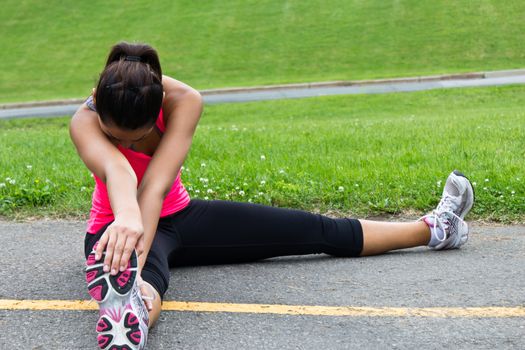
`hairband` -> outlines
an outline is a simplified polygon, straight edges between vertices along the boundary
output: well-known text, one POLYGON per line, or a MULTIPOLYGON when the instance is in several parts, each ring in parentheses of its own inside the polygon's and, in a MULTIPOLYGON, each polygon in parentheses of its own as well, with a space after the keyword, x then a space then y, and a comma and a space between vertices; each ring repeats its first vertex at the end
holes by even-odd
MULTIPOLYGON (((123 88, 133 92, 135 93, 139 93, 141 88, 142 87, 132 86, 126 86, 121 83, 116 83, 112 84, 108 84, 104 87, 109 90, 123 89, 123 88)), ((148 86, 147 84, 145 87, 148 86)))
POLYGON ((142 60, 140 56, 136 56, 128 55, 130 56, 126 56, 124 60, 127 61, 141 62, 142 60))
POLYGON ((137 94, 144 88, 159 86, 159 84, 150 84, 142 86, 127 86, 122 83, 123 82, 120 82, 112 84, 107 84, 105 87, 106 89, 111 90, 122 89, 126 89, 133 92, 137 94))

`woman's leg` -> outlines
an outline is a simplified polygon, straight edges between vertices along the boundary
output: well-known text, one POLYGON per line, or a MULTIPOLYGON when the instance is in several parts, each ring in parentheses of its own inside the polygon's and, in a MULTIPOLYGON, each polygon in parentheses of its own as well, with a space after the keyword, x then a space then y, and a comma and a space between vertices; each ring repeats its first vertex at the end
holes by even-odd
POLYGON ((171 256, 170 266, 204 264, 237 263, 288 255, 318 254, 325 253, 338 256, 359 256, 363 247, 363 238, 360 221, 353 219, 335 219, 302 211, 251 204, 225 201, 211 201, 193 200, 185 212, 172 218, 174 227, 179 234, 181 249, 171 256))
POLYGON ((230 263, 253 261, 277 256, 325 253, 338 256, 360 256, 380 254, 392 250, 428 245, 430 238, 430 229, 425 222, 394 223, 363 220, 333 219, 320 215, 294 210, 269 207, 244 203, 221 201, 206 201, 194 200, 185 216, 173 217, 181 238, 181 248, 171 260, 172 265, 180 265, 230 263))
POLYGON ((381 254, 391 250, 415 247, 428 245, 431 237, 431 232, 428 225, 423 221, 403 223, 380 222, 364 220, 360 220, 363 231, 363 249, 360 255, 365 256, 381 254))

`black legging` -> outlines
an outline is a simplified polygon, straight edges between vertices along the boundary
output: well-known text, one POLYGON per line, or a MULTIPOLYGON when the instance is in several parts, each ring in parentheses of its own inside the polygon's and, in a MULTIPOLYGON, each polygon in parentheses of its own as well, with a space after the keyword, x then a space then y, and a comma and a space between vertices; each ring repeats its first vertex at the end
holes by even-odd
MULTIPOLYGON (((317 214, 296 210, 278 208, 254 204, 224 201, 214 201, 192 200, 186 208, 172 215, 160 218, 156 234, 145 265, 142 272, 142 278, 149 283, 163 296, 169 285, 169 268, 174 266, 233 263, 246 262, 280 256, 324 253, 337 256, 357 256, 361 253, 363 245, 363 235, 360 221, 353 219, 333 219, 317 214)), ((105 231, 107 225, 95 234, 86 234, 85 251, 86 257, 105 231)))

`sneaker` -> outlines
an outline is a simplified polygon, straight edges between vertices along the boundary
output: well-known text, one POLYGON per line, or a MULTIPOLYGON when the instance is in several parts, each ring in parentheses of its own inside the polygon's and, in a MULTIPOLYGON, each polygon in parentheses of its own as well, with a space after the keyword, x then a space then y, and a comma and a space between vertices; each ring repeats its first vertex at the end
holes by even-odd
POLYGON ((474 200, 474 193, 473 188, 469 180, 461 172, 454 170, 447 179, 441 200, 432 214, 427 215, 422 218, 431 229, 433 236, 429 244, 430 248, 435 250, 452 249, 458 248, 467 242, 469 230, 467 223, 463 220, 473 206, 474 200))
POLYGON ((103 265, 104 253, 100 260, 95 261, 95 245, 86 262, 86 280, 88 284, 88 291, 92 298, 96 300, 99 305, 99 311, 100 317, 97 323, 98 344, 101 349, 108 350, 140 350, 145 348, 147 337, 149 316, 137 282, 137 266, 138 262, 136 252, 132 254, 126 270, 113 276, 103 271, 103 265))

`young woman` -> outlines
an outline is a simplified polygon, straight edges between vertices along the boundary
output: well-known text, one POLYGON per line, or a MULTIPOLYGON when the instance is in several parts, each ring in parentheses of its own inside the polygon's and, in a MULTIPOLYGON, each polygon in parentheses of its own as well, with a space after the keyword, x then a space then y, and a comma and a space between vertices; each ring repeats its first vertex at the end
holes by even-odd
POLYGON ((455 171, 448 177, 441 201, 433 213, 413 223, 395 223, 348 219, 335 219, 300 211, 237 202, 191 200, 181 181, 180 172, 202 111, 202 98, 196 90, 168 76, 163 76, 156 51, 148 45, 123 43, 113 47, 91 97, 78 109, 71 121, 70 134, 80 156, 95 178, 96 183, 85 241, 86 275, 89 293, 100 304, 100 316, 97 326, 99 347, 103 349, 144 349, 149 329, 159 317, 162 298, 168 287, 170 267, 179 265, 245 262, 279 256, 320 253, 351 257, 379 254, 392 250, 426 245, 435 250, 458 248, 467 241, 468 227, 463 219, 472 207, 474 199, 472 186, 465 176, 455 171))

